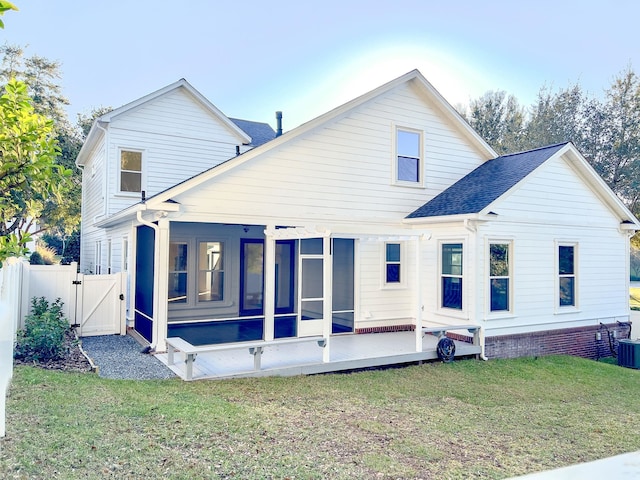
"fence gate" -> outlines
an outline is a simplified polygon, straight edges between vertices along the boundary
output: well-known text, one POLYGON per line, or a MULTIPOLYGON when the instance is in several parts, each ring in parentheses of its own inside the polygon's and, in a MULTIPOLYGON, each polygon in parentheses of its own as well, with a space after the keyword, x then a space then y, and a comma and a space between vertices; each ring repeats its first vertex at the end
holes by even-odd
POLYGON ((78 335, 82 337, 87 336, 118 334, 125 334, 126 330, 124 293, 125 289, 125 273, 120 273, 106 275, 86 275, 78 274, 76 282, 77 290, 76 310, 77 314, 78 335))

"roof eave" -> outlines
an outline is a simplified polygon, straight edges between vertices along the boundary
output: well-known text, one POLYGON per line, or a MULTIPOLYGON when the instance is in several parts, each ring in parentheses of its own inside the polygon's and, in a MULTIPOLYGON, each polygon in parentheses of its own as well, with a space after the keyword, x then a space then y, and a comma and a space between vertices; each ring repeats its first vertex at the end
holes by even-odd
POLYGON ((480 213, 466 213, 464 214, 434 216, 430 216, 410 218, 403 218, 402 223, 412 225, 414 225, 448 223, 462 223, 470 221, 474 221, 485 222, 491 220, 491 216, 480 213))

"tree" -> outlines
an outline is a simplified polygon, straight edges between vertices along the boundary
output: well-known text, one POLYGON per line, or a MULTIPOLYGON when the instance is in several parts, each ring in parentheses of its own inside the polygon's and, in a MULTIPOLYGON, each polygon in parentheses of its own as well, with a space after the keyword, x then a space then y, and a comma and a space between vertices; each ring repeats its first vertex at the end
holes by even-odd
POLYGON ((38 218, 47 200, 54 197, 60 199, 68 188, 71 172, 55 162, 60 150, 54 135, 54 125, 52 120, 40 114, 36 113, 27 93, 27 86, 22 82, 11 79, 4 88, 4 93, 0 98, 0 235, 9 238, 14 233, 17 242, 24 244, 23 234, 33 220, 38 218))
POLYGON ((72 172, 69 179, 70 184, 63 201, 58 201, 58 196, 50 196, 46 199, 37 219, 38 233, 45 231, 68 235, 78 228, 81 212, 81 173, 75 166, 75 160, 82 144, 82 137, 78 129, 69 124, 64 108, 70 102, 63 95, 57 81, 60 77, 60 63, 34 55, 26 58, 23 47, 6 44, 0 47, 2 58, 0 72, 0 81, 4 84, 12 78, 20 80, 27 85, 27 92, 31 99, 35 112, 53 119, 54 131, 60 150, 60 154, 55 161, 63 168, 72 172))
POLYGON ((589 122, 593 137, 591 146, 588 153, 593 166, 609 185, 627 204, 636 215, 640 213, 640 81, 638 77, 629 67, 617 76, 610 87, 605 93, 605 99, 594 112, 589 122))
POLYGON ((503 91, 489 91, 478 99, 471 101, 467 120, 474 129, 500 154, 516 151, 520 149, 525 119, 524 109, 513 95, 508 95, 503 91))
MULTIPOLYGON (((5 12, 9 10, 13 10, 17 11, 18 9, 15 5, 8 1, 4 0, 0 0, 0 16, 3 16, 5 12)), ((0 18, 0 28, 4 28, 4 24, 2 20, 0 18)))

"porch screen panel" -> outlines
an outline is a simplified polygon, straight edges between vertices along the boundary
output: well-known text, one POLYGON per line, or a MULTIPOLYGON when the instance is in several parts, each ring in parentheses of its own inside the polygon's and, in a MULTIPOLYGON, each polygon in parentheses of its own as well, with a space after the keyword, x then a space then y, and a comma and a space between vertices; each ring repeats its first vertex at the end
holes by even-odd
POLYGON ((332 296, 333 300, 332 309, 332 333, 339 333, 352 332, 354 328, 354 239, 343 239, 335 238, 333 241, 333 283, 332 296))
POLYGON ((318 258, 302 258, 302 271, 301 316, 302 320, 323 319, 323 260, 318 258))
POLYGON ((154 314, 153 309, 154 297, 153 299, 154 285, 154 260, 155 234, 152 228, 145 226, 139 226, 137 229, 135 272, 136 270, 135 297, 135 314, 134 327, 147 341, 152 341, 152 319, 154 314))
POLYGON ((243 239, 241 242, 241 248, 242 252, 241 261, 242 276, 241 283, 241 306, 240 311, 241 315, 261 315, 263 311, 264 277, 264 244, 262 240, 243 239))

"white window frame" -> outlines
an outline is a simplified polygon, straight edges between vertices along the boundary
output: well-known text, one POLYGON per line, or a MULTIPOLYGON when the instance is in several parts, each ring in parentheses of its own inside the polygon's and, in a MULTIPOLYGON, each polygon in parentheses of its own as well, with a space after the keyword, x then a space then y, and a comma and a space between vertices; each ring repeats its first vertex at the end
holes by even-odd
POLYGON ((227 245, 225 241, 216 239, 197 239, 195 247, 196 257, 195 262, 196 266, 195 273, 195 301, 196 305, 217 305, 221 304, 227 300, 228 280, 228 275, 226 267, 226 261, 228 256, 226 252, 227 245), (221 272, 223 280, 222 298, 218 300, 200 300, 199 290, 200 274, 202 272, 213 272, 215 271, 221 272), (199 260, 200 252, 200 245, 203 243, 216 243, 220 244, 220 249, 222 261, 222 269, 220 270, 211 269, 205 270, 200 270, 199 260))
POLYGON ((398 289, 406 287, 407 269, 406 255, 407 245, 405 241, 386 241, 381 243, 381 289, 398 289), (398 264, 400 267, 400 282, 387 282, 387 264, 398 264), (392 261, 392 262, 387 261, 387 244, 398 244, 400 248, 400 258, 399 262, 392 261))
POLYGON ((466 296, 466 292, 469 287, 468 283, 464 278, 469 278, 467 254, 467 241, 463 238, 445 238, 438 240, 438 250, 437 291, 438 292, 437 305, 438 312, 443 315, 459 318, 466 318, 467 305, 466 296), (462 279, 461 309, 442 306, 443 300, 443 283, 442 279, 445 277, 453 277, 449 274, 443 275, 443 245, 462 244, 462 274, 454 276, 462 279))
POLYGON ((140 197, 142 192, 146 190, 146 150, 137 148, 119 147, 117 150, 117 195, 121 196, 136 197, 140 197), (140 192, 122 191, 122 187, 121 183, 122 179, 122 152, 133 152, 141 154, 141 175, 140 192))
POLYGON ((554 254, 555 263, 554 269, 555 275, 555 287, 554 300, 556 313, 570 313, 579 311, 579 245, 577 241, 571 241, 555 240, 555 256, 554 254), (570 305, 560 305, 560 278, 574 278, 573 286, 574 290, 573 295, 574 304, 570 305), (560 274, 560 247, 573 247, 573 274, 560 274))
POLYGON ((500 238, 496 239, 492 238, 487 240, 486 249, 486 276, 487 280, 486 289, 486 311, 488 316, 492 318, 508 316, 512 316, 514 311, 514 243, 513 239, 500 238), (508 294, 507 299, 509 308, 506 310, 491 310, 491 280, 494 278, 508 278, 508 294), (508 245, 508 276, 491 276, 491 245, 508 245))
MULTIPOLYGON (((183 244, 187 246, 186 275, 187 273, 186 296, 186 302, 172 302, 168 305, 172 310, 193 309, 200 309, 224 307, 229 307, 234 304, 231 298, 232 290, 231 284, 233 280, 231 274, 236 266, 233 262, 233 256, 238 254, 237 249, 232 243, 229 237, 224 235, 211 235, 213 236, 195 237, 187 237, 181 236, 170 239, 170 243, 183 244), (199 264, 199 244, 208 242, 219 242, 222 246, 222 250, 224 273, 223 296, 222 300, 199 301, 198 288, 199 264)), ((169 268, 169 274, 175 271, 169 268)))
POLYGON ((424 141, 424 131, 419 129, 397 125, 393 125, 392 142, 393 146, 392 159, 392 183, 393 185, 417 188, 424 188, 425 168, 424 141), (398 132, 402 132, 400 131, 417 134, 419 138, 418 176, 418 181, 414 181, 400 180, 398 177, 398 159, 399 155, 398 148, 398 132))

